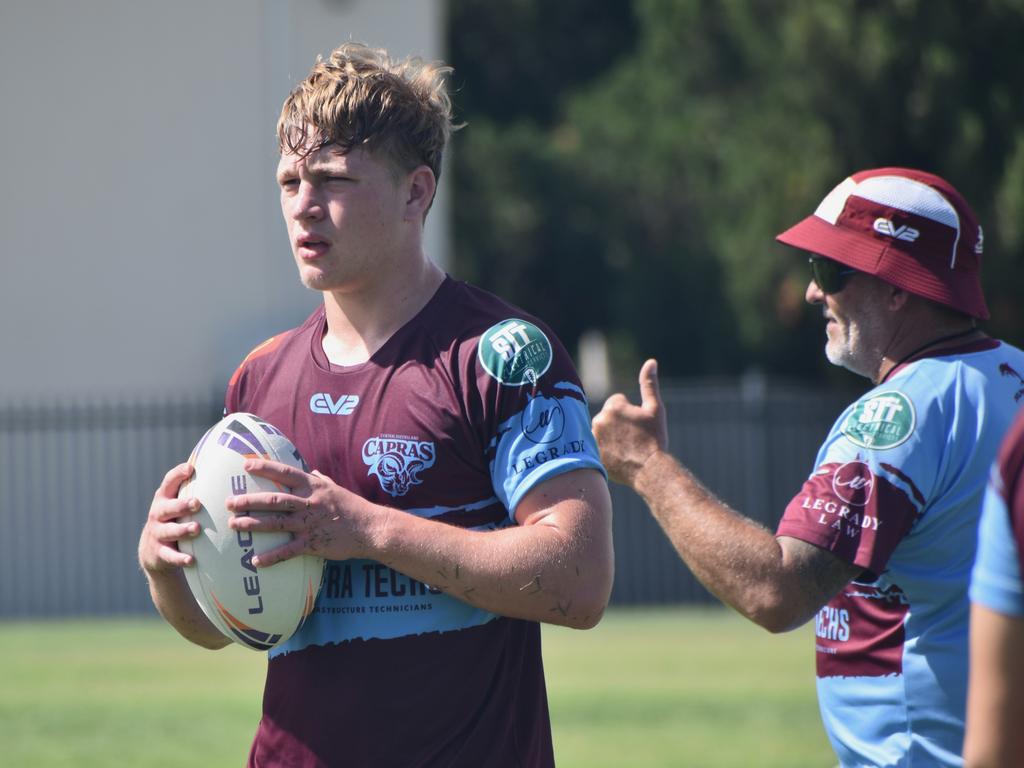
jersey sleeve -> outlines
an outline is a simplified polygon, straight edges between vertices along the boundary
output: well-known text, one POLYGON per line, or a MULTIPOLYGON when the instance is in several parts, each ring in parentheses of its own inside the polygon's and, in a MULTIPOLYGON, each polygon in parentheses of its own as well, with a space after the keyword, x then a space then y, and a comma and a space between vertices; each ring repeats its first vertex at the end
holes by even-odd
POLYGON ((477 386, 485 412, 483 421, 488 432, 483 437, 494 491, 512 517, 523 496, 539 483, 568 471, 585 468, 593 469, 605 474, 591 430, 588 403, 571 360, 559 341, 536 321, 523 318, 509 318, 492 326, 481 334, 476 344, 474 365, 477 386))
POLYGON ((920 420, 913 400, 902 391, 892 390, 870 393, 845 411, 836 423, 818 454, 816 468, 787 506, 775 535, 797 538, 832 552, 843 560, 880 575, 893 552, 921 516, 935 482, 939 458, 947 437, 937 432, 945 427, 934 413, 920 420))
POLYGON ((980 522, 978 555, 972 573, 970 589, 970 599, 1002 614, 1014 616, 1024 616, 1024 590, 1022 586, 1019 553, 1010 523, 1009 512, 1004 498, 995 485, 989 484, 980 522))
POLYGON ((249 379, 252 372, 252 362, 275 350, 283 339, 283 335, 277 335, 266 340, 251 350, 239 365, 231 377, 225 392, 224 411, 225 415, 245 410, 245 394, 250 384, 249 379))
POLYGON ((1022 411, 1006 436, 993 467, 986 493, 979 530, 978 552, 971 579, 970 596, 972 601, 1009 616, 1024 616, 1024 585, 1022 579, 1020 552, 1024 543, 1024 411, 1022 411))

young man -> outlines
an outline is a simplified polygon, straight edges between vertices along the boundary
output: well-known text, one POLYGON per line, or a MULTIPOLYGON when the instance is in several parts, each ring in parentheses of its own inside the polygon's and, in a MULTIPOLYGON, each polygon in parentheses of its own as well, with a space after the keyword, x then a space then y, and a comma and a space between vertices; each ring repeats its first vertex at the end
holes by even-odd
POLYGON ((967 768, 995 768, 1024 765, 1024 657, 1024 583, 1021 566, 1024 549, 1024 414, 1022 410, 1004 441, 994 466, 982 513, 977 557, 971 583, 970 673, 964 757, 967 768))
POLYGON ((642 404, 634 407, 620 394, 611 397, 593 423, 609 476, 633 487, 643 497, 687 565, 718 598, 772 632, 786 631, 815 618, 819 701, 825 727, 843 766, 960 765, 967 677, 968 579, 975 551, 977 521, 989 467, 1021 394, 1024 352, 983 335, 974 322, 989 317, 978 278, 983 235, 969 206, 951 185, 934 175, 896 167, 859 172, 838 185, 811 215, 778 237, 781 242, 811 253, 812 276, 805 298, 825 316, 828 359, 871 380, 875 387, 842 413, 820 449, 813 472, 787 507, 774 535, 723 505, 668 453, 665 413, 659 396, 655 360, 647 361, 640 373, 642 404))
MULTIPOLYGON (((289 492, 235 496, 230 503, 237 531, 288 530, 292 543, 253 558, 259 568, 307 551, 328 558, 325 581, 312 615, 294 637, 270 654, 262 719, 249 757, 252 766, 421 765, 550 766, 553 762, 538 621, 588 629, 599 621, 610 593, 613 567, 608 489, 590 429, 585 397, 565 350, 540 321, 484 292, 447 277, 422 251, 423 222, 432 201, 452 121, 442 66, 390 61, 385 52, 347 43, 319 62, 285 102, 278 127, 281 157, 277 172, 282 208, 301 282, 323 295, 323 303, 302 326, 274 337, 249 354, 229 383, 225 409, 255 413, 286 432, 314 471, 308 474, 273 462, 253 460, 250 471, 281 483, 289 492)), ((140 559, 160 613, 187 639, 212 649, 228 643, 196 607, 181 570, 194 564, 175 544, 200 532, 195 521, 177 522, 195 508, 175 497, 191 470, 183 464, 169 472, 155 497, 140 543, 140 559)))

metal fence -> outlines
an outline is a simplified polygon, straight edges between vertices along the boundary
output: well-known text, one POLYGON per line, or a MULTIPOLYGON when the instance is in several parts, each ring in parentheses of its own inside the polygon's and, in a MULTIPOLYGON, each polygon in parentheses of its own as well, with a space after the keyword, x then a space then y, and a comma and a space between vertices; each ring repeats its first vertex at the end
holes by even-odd
MULTIPOLYGON (((38 403, 0 406, 0 618, 145 613, 153 611, 136 558, 137 541, 151 497, 164 472, 187 456, 196 440, 219 416, 219 404, 212 400, 196 402, 55 405, 38 403)), ((671 448, 713 491, 745 514, 772 527, 810 469, 818 445, 845 398, 754 379, 742 381, 669 386, 664 391, 670 417, 671 448)), ((682 564, 640 500, 627 488, 613 486, 616 579, 612 600, 619 605, 714 601, 682 564)))
MULTIPOLYGON (((850 398, 850 393, 829 392, 751 377, 741 380, 662 387, 669 417, 670 450, 716 495, 741 513, 774 530, 786 506, 810 472, 819 446, 831 425, 850 398)), ((616 604, 648 604, 716 602, 683 564, 639 497, 624 486, 612 485, 616 571, 612 602, 616 604)))
POLYGON ((155 488, 166 470, 185 459, 197 439, 220 416, 216 406, 209 402, 53 405, 49 404, 10 405, 0 410, 0 617, 132 613, 152 611, 144 578, 136 562, 137 541, 155 488))

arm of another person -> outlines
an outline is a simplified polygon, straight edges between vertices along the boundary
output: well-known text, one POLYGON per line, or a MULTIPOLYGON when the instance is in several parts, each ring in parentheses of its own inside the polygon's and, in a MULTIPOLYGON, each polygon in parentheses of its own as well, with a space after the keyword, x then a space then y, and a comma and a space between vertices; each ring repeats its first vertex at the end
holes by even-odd
POLYGON ((184 637, 194 643, 210 649, 219 649, 231 643, 209 620, 193 597, 182 568, 194 566, 194 558, 177 549, 177 542, 186 538, 193 538, 199 534, 199 524, 193 520, 186 523, 178 523, 180 518, 198 511, 199 503, 197 499, 181 500, 177 498, 178 488, 191 476, 193 468, 184 462, 167 473, 155 494, 140 539, 138 551, 139 562, 147 578, 153 603, 165 620, 184 637))
POLYGON ((580 469, 562 473, 539 483, 525 495, 514 511, 519 525, 493 531, 474 531, 423 518, 401 511, 372 503, 348 491, 318 472, 307 474, 284 464, 250 459, 246 469, 292 489, 291 493, 258 493, 232 497, 227 506, 236 513, 270 509, 258 518, 238 513, 229 523, 235 530, 285 530, 294 534, 292 542, 252 559, 260 568, 306 552, 333 559, 370 558, 472 605, 500 615, 579 628, 591 628, 599 622, 610 595, 614 567, 611 531, 611 503, 606 481, 596 469, 580 469))
POLYGON ((970 644, 970 673, 964 754, 966 768, 993 768, 1024 765, 1024 690, 1024 618, 1006 615, 974 602, 971 609, 970 644))
POLYGON ((863 570, 814 545, 787 536, 775 537, 770 531, 732 510, 714 495, 668 453, 667 423, 658 385, 656 360, 647 360, 640 372, 641 405, 632 405, 621 393, 610 397, 592 423, 603 461, 612 479, 632 487, 643 498, 682 559, 698 579, 723 602, 771 632, 788 631, 808 621, 833 596, 863 570))

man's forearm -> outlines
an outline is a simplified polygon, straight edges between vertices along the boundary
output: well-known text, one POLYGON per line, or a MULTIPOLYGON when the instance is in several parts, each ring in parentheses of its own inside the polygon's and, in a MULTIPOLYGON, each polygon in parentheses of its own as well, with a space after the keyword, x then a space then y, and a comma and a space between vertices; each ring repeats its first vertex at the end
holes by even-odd
POLYGON ((577 508, 559 510, 564 514, 532 524, 485 532, 463 529, 392 510, 373 543, 376 560, 469 604, 501 615, 580 628, 594 627, 603 614, 611 589, 613 562, 610 529, 579 524, 594 513, 586 501, 561 501, 577 508))
POLYGON ((193 598, 182 570, 177 569, 153 573, 145 572, 149 583, 151 597, 156 608, 167 622, 186 639, 205 648, 218 649, 230 644, 230 640, 223 635, 209 620, 193 598))
POLYGON ((794 622, 801 622, 807 617, 793 614, 791 602, 787 600, 789 575, 785 572, 784 554, 778 541, 771 532, 753 521, 735 512, 717 498, 667 452, 659 451, 648 460, 634 478, 635 489, 645 501, 678 553, 696 577, 719 599, 753 621, 773 631, 789 630, 794 622))
POLYGON ((473 531, 424 520, 394 511, 380 553, 381 562, 474 606, 506 616, 582 628, 594 627, 604 611, 610 586, 607 569, 600 561, 606 559, 598 550, 607 548, 596 542, 574 541, 571 535, 543 524, 488 532, 473 531))

